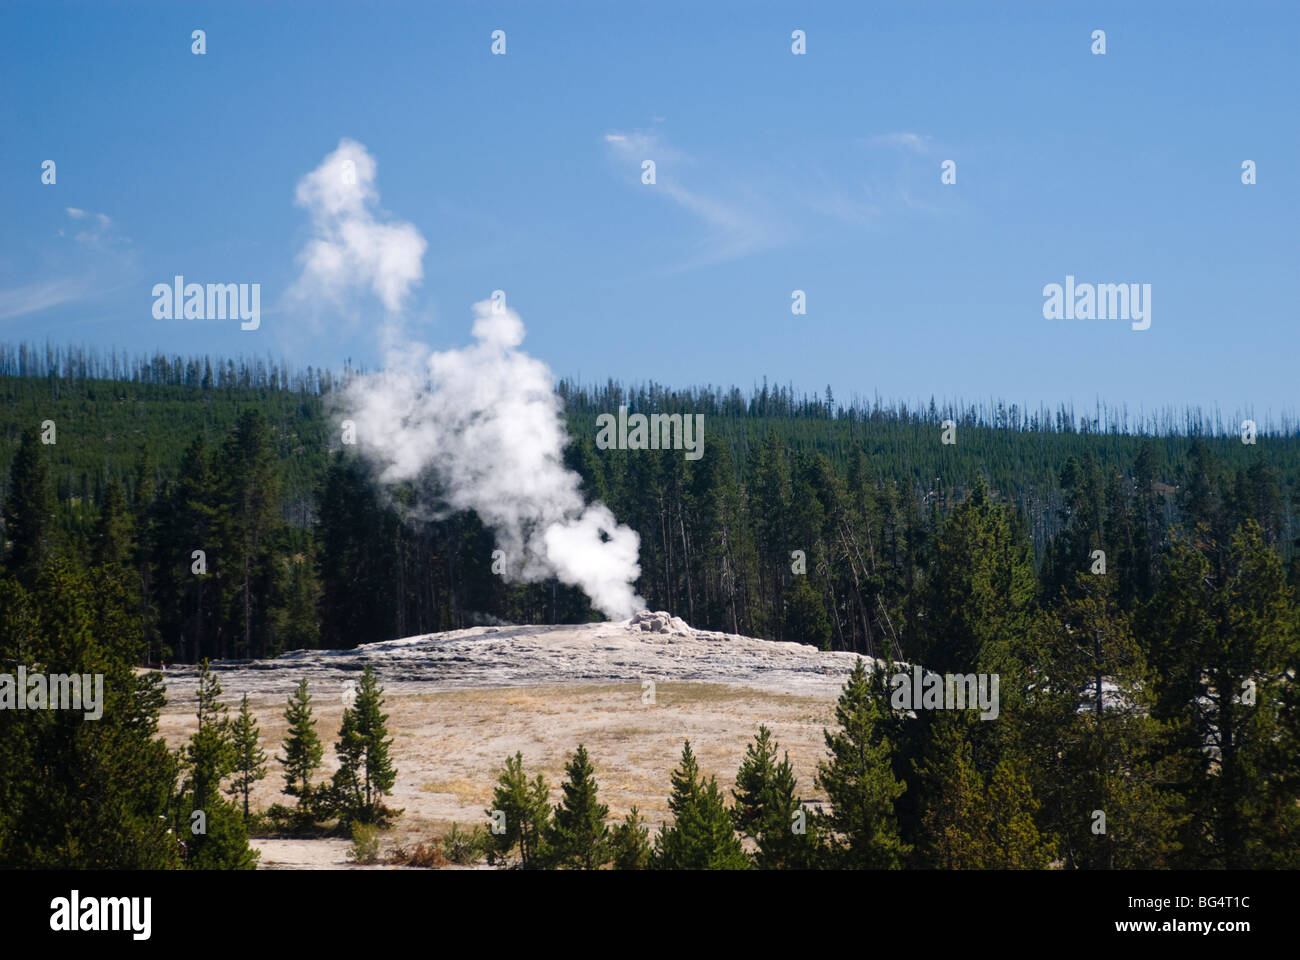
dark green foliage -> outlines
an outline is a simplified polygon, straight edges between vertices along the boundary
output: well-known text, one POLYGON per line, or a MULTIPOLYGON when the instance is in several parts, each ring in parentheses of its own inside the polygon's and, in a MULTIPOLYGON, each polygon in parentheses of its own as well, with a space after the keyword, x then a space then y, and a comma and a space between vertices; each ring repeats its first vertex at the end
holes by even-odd
POLYGON ((243 814, 246 820, 249 816, 249 796, 253 785, 267 775, 266 753, 260 748, 258 723, 249 708, 248 695, 244 693, 240 711, 232 726, 232 745, 235 757, 233 770, 235 775, 228 792, 242 800, 243 814))
MULTIPOLYGON (((795 638, 834 649, 919 658, 947 640, 929 618, 957 559, 993 519, 976 507, 938 551, 934 539, 957 504, 978 498, 978 479, 987 478, 986 502, 1007 513, 1003 552, 1037 551, 1049 598, 1068 585, 1093 546, 1105 545, 1121 608, 1131 612, 1152 596, 1170 523, 1211 519, 1220 544, 1249 515, 1289 562, 1300 534, 1293 500, 1300 471, 1300 436, 1265 433, 1253 448, 1196 412, 1139 425, 1166 435, 1144 438, 1120 414, 991 407, 910 409, 852 400, 830 409, 822 397, 798 397, 789 389, 671 391, 657 385, 584 389, 560 382, 572 442, 565 455, 590 495, 602 499, 641 536, 641 596, 697 626, 775 639, 795 638), (700 413, 709 419, 708 451, 700 461, 686 461, 679 451, 604 451, 594 448, 595 416, 623 403, 635 412, 700 413), (961 444, 939 445, 939 423, 957 420, 961 444), (807 554, 807 574, 792 575, 790 551, 807 554)), ((118 518, 112 483, 124 488, 138 539, 134 568, 151 659, 272 655, 304 646, 342 646, 470 625, 480 614, 524 622, 580 622, 596 616, 578 591, 554 583, 508 584, 491 571, 492 538, 472 514, 425 520, 438 492, 423 482, 382 493, 356 456, 330 456, 334 379, 330 374, 198 358, 101 359, 78 352, 0 348, 0 385, 11 405, 0 407, 0 470, 21 450, 20 435, 48 416, 59 424, 60 444, 28 443, 20 473, 44 468, 55 483, 57 508, 20 511, 47 520, 35 544, 92 542, 99 513, 118 518), (190 572, 195 549, 207 551, 208 573, 190 572)), ((1023 577, 1014 569, 982 599, 1016 607, 1023 577)), ((968 634, 939 656, 964 657, 968 634)))
POLYGON ((671 773, 672 791, 668 804, 674 816, 673 824, 663 827, 656 840, 655 865, 663 869, 691 869, 732 870, 749 868, 750 862, 734 830, 732 818, 715 777, 703 780, 688 740, 684 746, 679 767, 671 773))
POLYGON ((561 786, 563 796, 560 804, 556 805, 547 840, 549 866, 595 870, 610 859, 609 831, 605 823, 609 807, 598 802, 594 772, 584 746, 580 744, 566 767, 566 779, 561 786))
POLYGON ((832 811, 821 818, 829 846, 831 866, 856 869, 892 869, 901 867, 910 849, 901 839, 894 805, 907 786, 895 777, 891 767, 893 749, 890 734, 897 722, 890 708, 886 668, 878 662, 869 675, 859 658, 839 698, 836 709, 837 730, 824 732, 830 759, 820 765, 816 782, 826 794, 832 811))
POLYGON ((52 674, 103 674, 103 693, 99 719, 89 719, 79 710, 0 711, 0 866, 12 868, 65 869, 166 869, 180 866, 181 846, 169 829, 168 802, 176 780, 176 761, 156 732, 162 697, 156 676, 137 676, 132 668, 143 647, 128 610, 128 598, 110 581, 98 581, 57 559, 39 572, 30 590, 9 577, 0 580, 0 671, 10 673, 20 664, 52 674))
POLYGON ((653 850, 649 838, 649 829, 645 826, 635 805, 629 811, 624 820, 612 831, 611 840, 612 857, 614 869, 621 870, 637 870, 646 869, 652 864, 653 850))
POLYGON ((307 679, 302 678, 295 692, 289 697, 284 716, 289 728, 283 745, 284 755, 276 759, 284 768, 285 794, 299 798, 300 807, 311 794, 311 779, 319 767, 323 756, 323 747, 315 728, 307 679))
POLYGON ((185 863, 187 868, 201 870, 255 870, 258 853, 249 846, 247 828, 238 808, 219 796, 210 797, 203 809, 205 816, 204 833, 194 834, 195 821, 182 818, 180 831, 185 838, 185 863))
POLYGON ((388 738, 386 724, 388 715, 381 712, 383 691, 371 667, 367 663, 357 689, 355 703, 345 709, 336 749, 340 765, 333 782, 339 807, 337 814, 344 820, 373 823, 383 819, 382 797, 390 793, 395 782, 396 772, 389 755, 392 739, 388 738))
POLYGON ((184 754, 186 779, 183 790, 191 795, 195 809, 204 809, 209 801, 217 796, 222 782, 234 769, 236 759, 227 707, 219 701, 221 687, 206 658, 198 666, 197 716, 198 729, 192 736, 184 754))
POLYGON ((5 537, 7 541, 5 559, 8 572, 28 587, 34 582, 51 550, 55 523, 55 503, 49 483, 47 458, 35 427, 29 427, 22 432, 19 446, 11 468, 8 494, 4 502, 5 537))
POLYGON ((748 746, 736 778, 733 813, 736 829, 756 844, 755 865, 761 869, 806 869, 815 866, 817 853, 816 831, 812 816, 804 809, 796 791, 795 776, 787 754, 777 761, 778 746, 765 726, 761 726, 754 742, 748 746))
POLYGON ((184 774, 175 821, 177 832, 184 837, 186 866, 192 869, 253 869, 258 855, 248 845, 247 827, 239 809, 221 796, 222 782, 235 770, 238 761, 227 707, 218 700, 222 690, 206 659, 199 664, 196 716, 199 724, 184 752, 183 770, 184 774))
POLYGON ((508 757, 498 778, 498 784, 493 793, 492 807, 484 812, 494 824, 493 838, 497 855, 504 858, 517 846, 521 865, 526 868, 540 866, 546 862, 545 839, 549 829, 550 811, 548 790, 541 773, 530 782, 524 773, 521 753, 517 752, 514 757, 508 757), (500 814, 504 815, 503 829, 499 833, 495 832, 497 823, 501 820, 500 814))
POLYGON ((1169 552, 1149 621, 1155 669, 1153 715, 1176 728, 1175 749, 1184 762, 1177 789, 1191 816, 1184 826, 1179 866, 1241 868, 1300 865, 1300 837, 1294 830, 1296 797, 1300 794, 1295 747, 1296 665, 1300 659, 1294 598, 1277 555, 1267 547, 1262 526, 1250 519, 1223 545, 1212 536, 1210 520, 1198 526, 1196 540, 1176 542, 1169 552))
MULTIPOLYGON (((1051 854, 1064 868, 1295 867, 1300 789, 1300 607, 1300 434, 1266 430, 1253 447, 1195 411, 1137 425, 1101 409, 1091 416, 1008 407, 921 409, 796 395, 790 388, 674 391, 655 385, 590 389, 559 383, 572 442, 564 454, 589 497, 601 499, 641 536, 641 596, 696 626, 913 661, 938 671, 1000 673, 1002 710, 996 723, 894 714, 875 673, 842 699, 822 781, 830 811, 818 824, 832 864, 1038 866, 1051 854), (639 413, 703 413, 709 424, 704 458, 688 462, 679 451, 596 450, 595 417, 622 404, 639 413), (960 443, 939 445, 940 422, 957 420, 960 443), (1089 572, 1097 549, 1106 552, 1106 575, 1089 572), (1106 810, 1107 833, 1092 832, 1093 811, 1106 810), (791 550, 803 550, 807 569, 792 571, 791 550)), ((491 571, 492 536, 473 513, 430 518, 441 494, 431 480, 382 489, 356 456, 334 455, 333 376, 251 364, 157 356, 144 361, 0 347, 0 479, 4 479, 4 578, 0 582, 0 654, 5 665, 44 663, 105 673, 105 717, 80 724, 63 715, 0 713, 0 862, 13 865, 176 866, 184 840, 190 865, 248 865, 239 813, 219 795, 232 769, 221 759, 219 711, 209 690, 177 794, 176 761, 155 737, 160 683, 130 668, 163 660, 271 656, 297 647, 340 646, 465 626, 491 616, 517 622, 581 622, 597 616, 579 591, 553 583, 511 584, 491 571), (210 816, 206 840, 188 836, 197 793, 210 816), (38 423, 56 421, 59 443, 41 444, 38 423)), ((377 692, 374 708, 344 719, 337 783, 309 789, 321 753, 307 714, 292 724, 282 763, 303 817, 380 815, 390 771, 377 692)), ((727 805, 696 773, 680 799, 686 814, 658 839, 661 853, 689 866, 729 860, 735 838, 718 818, 727 805)), ((764 834, 775 839, 775 814, 794 794, 773 752, 747 757, 734 813, 764 862, 764 834)), ((531 866, 547 862, 547 791, 507 770, 514 846, 531 866)), ((640 866, 648 834, 636 818, 611 834, 616 865, 640 866)))
POLYGON ((831 626, 827 617, 825 603, 815 592, 808 579, 804 577, 796 577, 787 591, 783 632, 786 639, 813 645, 829 651, 831 642, 831 626))
POLYGON ((940 869, 1045 869, 1055 857, 1055 844, 1042 836, 1034 819, 1039 807, 1024 769, 1008 758, 998 761, 985 779, 976 768, 967 732, 971 724, 982 722, 967 715, 942 713, 932 723, 932 737, 925 758, 916 764, 912 788, 924 792, 922 825, 915 854, 916 865, 940 869))

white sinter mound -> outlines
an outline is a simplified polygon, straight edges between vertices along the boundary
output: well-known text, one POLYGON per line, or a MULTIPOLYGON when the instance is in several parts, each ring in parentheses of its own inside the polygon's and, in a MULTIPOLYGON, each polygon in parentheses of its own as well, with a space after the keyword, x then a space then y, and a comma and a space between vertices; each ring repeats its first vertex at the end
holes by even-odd
MULTIPOLYGON (((697 630, 669 613, 644 611, 627 620, 576 625, 485 626, 368 644, 349 650, 294 651, 272 660, 216 662, 224 699, 261 694, 287 695, 304 676, 314 691, 355 678, 368 662, 389 693, 433 692, 441 690, 571 683, 580 684, 653 681, 730 683, 773 692, 832 693, 840 687, 856 661, 856 654, 823 652, 807 644, 768 641, 720 632, 697 630)), ((194 697, 195 675, 192 667, 175 667, 165 672, 169 701, 181 704, 194 697)))

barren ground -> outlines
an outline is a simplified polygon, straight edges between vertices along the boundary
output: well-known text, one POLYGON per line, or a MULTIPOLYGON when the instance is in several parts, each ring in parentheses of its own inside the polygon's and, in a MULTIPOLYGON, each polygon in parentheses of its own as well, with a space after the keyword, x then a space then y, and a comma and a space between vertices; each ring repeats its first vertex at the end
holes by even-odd
MULTIPOLYGON (((397 781, 390 804, 406 811, 382 840, 383 846, 427 840, 452 826, 484 824, 496 774, 506 757, 521 751, 527 774, 543 773, 557 803, 566 757, 579 743, 586 744, 612 821, 635 804, 654 827, 668 817, 669 776, 688 738, 706 776, 712 774, 729 790, 746 746, 761 723, 767 725, 793 762, 805 802, 818 798, 811 779, 825 753, 822 730, 832 722, 834 701, 854 659, 851 655, 696 630, 658 613, 619 623, 553 627, 486 627, 370 645, 349 651, 300 652, 271 661, 218 664, 218 676, 233 713, 245 691, 261 726, 263 750, 276 755, 287 728, 282 716, 286 698, 303 675, 310 681, 318 731, 326 748, 321 780, 337 767, 332 749, 341 720, 344 688, 369 661, 383 682, 397 781), (654 703, 646 703, 644 680, 654 681, 654 703)), ((264 867, 323 868, 346 866, 347 840, 258 839, 264 867)), ((169 701, 160 728, 173 748, 193 733, 194 671, 182 668, 166 671, 169 701)), ((255 808, 286 801, 280 767, 272 760, 252 799, 255 808)))

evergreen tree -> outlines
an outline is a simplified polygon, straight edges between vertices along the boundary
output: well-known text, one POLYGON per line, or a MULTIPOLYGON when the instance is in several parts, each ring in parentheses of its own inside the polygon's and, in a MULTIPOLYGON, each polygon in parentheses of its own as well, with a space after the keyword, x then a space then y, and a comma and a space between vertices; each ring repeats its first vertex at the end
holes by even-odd
POLYGON ((232 795, 242 798, 243 813, 246 820, 249 815, 249 797, 253 784, 265 777, 267 772, 266 762, 267 758, 259 743, 260 733, 256 719, 251 713, 247 693, 242 698, 240 712, 232 727, 232 743, 235 756, 234 768, 235 777, 228 790, 232 795))
POLYGON ((334 744, 339 767, 333 775, 329 794, 318 798, 318 814, 335 813, 343 820, 367 822, 363 784, 363 768, 366 742, 359 732, 357 711, 354 706, 344 708, 338 741, 334 744))
POLYGON ((612 831, 611 840, 612 859, 614 868, 620 870, 636 870, 647 869, 652 861, 653 851, 649 838, 649 829, 644 826, 635 804, 621 823, 612 831))
POLYGON ((1055 858, 1055 843, 1040 834, 1035 822, 1038 806, 1023 768, 1010 758, 1002 758, 989 775, 985 812, 990 856, 987 867, 1006 869, 1046 869, 1055 858))
POLYGON ((1022 765, 1007 756, 997 762, 986 779, 977 771, 966 730, 980 721, 967 714, 940 713, 931 726, 933 737, 924 759, 915 766, 915 785, 926 800, 916 854, 918 865, 942 869, 1046 869, 1055 857, 1055 842, 1041 833, 1035 819, 1039 806, 1022 765))
POLYGON ((1179 541, 1170 549, 1149 620, 1155 640, 1153 658, 1157 668, 1155 715, 1182 728, 1177 748, 1191 773, 1178 786, 1191 815, 1183 835, 1182 866, 1248 868, 1271 864, 1300 862, 1300 838, 1282 828, 1293 821, 1297 779, 1295 759, 1278 751, 1289 742, 1287 708, 1294 703, 1295 665, 1300 658, 1294 600, 1278 556, 1266 546, 1260 525, 1251 519, 1240 528, 1226 548, 1216 542, 1203 522, 1194 543, 1179 541))
POLYGON ((517 844, 522 867, 537 866, 545 862, 543 843, 549 828, 549 793, 541 773, 530 782, 523 771, 522 754, 517 752, 515 756, 507 758, 492 799, 493 808, 484 812, 496 823, 499 813, 504 815, 504 830, 493 835, 498 855, 506 856, 517 844))
POLYGON ((688 740, 684 746, 680 764, 671 776, 673 790, 668 802, 675 819, 671 826, 664 826, 656 840, 656 865, 664 869, 693 869, 732 870, 749 868, 750 862, 734 829, 730 813, 714 776, 703 782, 688 740))
POLYGON ((198 720, 198 729, 192 736, 185 752, 187 780, 186 789, 190 794, 196 810, 202 810, 211 798, 216 797, 224 779, 233 771, 236 759, 227 707, 218 700, 222 689, 206 658, 197 666, 198 682, 196 715, 198 720))
POLYGON ((815 831, 797 793, 794 773, 787 754, 777 761, 778 746, 765 726, 761 726, 753 742, 748 746, 737 775, 733 796, 733 816, 737 830, 756 844, 755 865, 761 869, 805 869, 814 866, 817 846, 815 831))
POLYGON ((267 652, 255 643, 255 636, 266 636, 267 612, 265 601, 269 598, 273 573, 269 543, 278 525, 279 477, 275 462, 275 451, 267 422, 258 410, 250 410, 243 413, 221 449, 225 479, 220 488, 224 498, 220 510, 222 551, 227 573, 223 600, 229 625, 225 633, 234 638, 236 655, 263 656, 267 652))
POLYGON ((1056 836, 1064 865, 1076 868, 1153 868, 1169 866, 1178 846, 1177 833, 1183 819, 1178 798, 1164 786, 1178 779, 1180 762, 1169 741, 1174 728, 1151 716, 1151 678, 1146 660, 1116 596, 1116 574, 1079 573, 1072 593, 1064 591, 1044 626, 1045 643, 1036 664, 1037 682, 1019 724, 1024 757, 1033 759, 1029 771, 1034 795, 1044 804, 1041 819, 1056 836), (1106 815, 1106 833, 1094 832, 1097 810, 1106 815))
POLYGON ((187 842, 186 867, 195 870, 254 870, 260 854, 249 845, 246 825, 237 808, 217 794, 208 800, 201 833, 194 833, 198 828, 196 821, 187 821, 182 826, 182 831, 191 834, 187 842))
POLYGON ((809 644, 825 651, 831 648, 832 627, 826 613, 825 603, 816 593, 807 576, 795 576, 788 588, 785 606, 784 635, 787 640, 809 644))
POLYGON ((868 677, 863 660, 858 660, 838 699, 836 711, 837 732, 824 732, 830 760, 819 765, 817 783, 826 793, 832 810, 822 817, 833 866, 858 869, 897 869, 910 851, 901 839, 894 805, 907 786, 895 777, 891 766, 893 747, 889 734, 894 721, 888 698, 886 668, 878 661, 868 677))
POLYGON ((5 538, 9 541, 6 567, 10 575, 29 587, 34 583, 51 550, 55 526, 55 503, 49 482, 49 471, 36 428, 30 427, 22 432, 19 446, 10 471, 9 492, 4 503, 5 538))
POLYGON ((134 550, 133 519, 127 507, 124 490, 119 482, 113 481, 108 485, 100 512, 100 518, 96 530, 92 555, 93 562, 98 565, 105 565, 114 570, 125 568, 131 560, 134 550))
POLYGON ((284 715, 288 728, 284 745, 284 756, 276 759, 284 767, 285 793, 298 798, 300 806, 312 794, 311 778, 319 767, 323 756, 323 747, 316 732, 307 680, 303 677, 295 691, 289 698, 284 715))
POLYGON ((548 857, 551 865, 581 869, 596 869, 610 859, 609 832, 604 820, 608 815, 608 807, 598 802, 594 772, 584 746, 580 745, 566 767, 566 779, 562 786, 563 796, 560 804, 556 806, 548 837, 548 857))
POLYGON ((339 454, 331 461, 317 497, 319 518, 317 527, 319 575, 321 591, 321 643, 328 648, 341 648, 400 636, 393 611, 398 605, 393 591, 398 578, 394 560, 397 553, 394 521, 390 511, 383 507, 363 461, 339 454))
POLYGON ((78 710, 0 710, 0 867, 72 870, 101 869, 166 869, 180 867, 181 846, 169 830, 168 801, 175 787, 176 759, 156 732, 163 699, 158 676, 134 672, 144 644, 126 596, 113 581, 99 582, 56 557, 38 574, 30 590, 12 578, 0 579, 0 663, 40 668, 45 672, 103 677, 94 720, 78 710))
POLYGON ((1032 619, 1032 604, 1038 589, 1030 548, 1007 509, 991 501, 986 482, 980 479, 970 497, 955 508, 942 529, 926 600, 924 646, 917 660, 938 673, 965 673, 989 663, 994 671, 1006 665, 1007 657, 1027 636, 1032 619))
POLYGON ((222 656, 224 643, 223 623, 219 615, 220 599, 224 591, 226 561, 221 554, 219 538, 220 522, 218 482, 210 450, 200 434, 185 452, 175 484, 170 487, 166 503, 160 498, 158 510, 157 564, 162 605, 162 628, 165 638, 175 637, 187 662, 195 663, 207 655, 222 656), (200 574, 195 568, 194 551, 203 551, 206 571, 200 574))
POLYGON ((985 833, 986 799, 981 778, 974 764, 970 742, 964 735, 962 717, 941 713, 929 725, 929 739, 924 756, 915 760, 912 787, 920 797, 921 825, 915 849, 916 861, 919 866, 938 869, 982 869, 989 866, 990 853, 985 833))
POLYGON ((369 822, 378 817, 382 797, 390 794, 395 783, 396 771, 388 752, 394 740, 388 738, 386 723, 388 715, 380 711, 383 705, 383 691, 370 665, 366 663, 357 691, 356 699, 352 711, 355 716, 355 730, 357 741, 360 745, 361 782, 365 816, 369 822))
POLYGON ((198 727, 184 753, 186 779, 182 787, 176 826, 181 835, 186 836, 186 865, 191 869, 254 869, 258 854, 248 844, 247 829, 237 808, 220 796, 221 784, 233 772, 237 761, 227 707, 219 701, 221 687, 206 658, 198 666, 197 716, 198 727))

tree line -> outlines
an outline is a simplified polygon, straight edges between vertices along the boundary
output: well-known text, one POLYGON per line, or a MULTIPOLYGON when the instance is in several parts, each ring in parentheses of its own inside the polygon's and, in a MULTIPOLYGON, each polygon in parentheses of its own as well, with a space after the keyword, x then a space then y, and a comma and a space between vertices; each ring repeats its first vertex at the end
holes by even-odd
MULTIPOLYGON (((1067 669, 1055 635, 1040 650, 1020 649, 1021 662, 1003 660, 1007 714, 987 723, 964 711, 897 709, 892 660, 857 661, 837 700, 834 727, 824 731, 827 754, 812 780, 821 797, 805 803, 789 758, 762 725, 746 749, 729 795, 701 771, 688 739, 670 779, 670 815, 654 836, 635 805, 611 827, 608 806, 600 801, 593 762, 581 744, 569 758, 556 806, 542 774, 528 778, 519 752, 504 761, 486 815, 492 828, 475 827, 467 842, 456 828, 442 841, 449 858, 463 863, 478 857, 527 869, 1038 869, 1295 868, 1300 865, 1300 789, 1294 683, 1267 682, 1250 697, 1236 696, 1231 673, 1203 690, 1216 707, 1193 713, 1163 682, 1148 694, 1136 679, 1145 675, 1125 636, 1104 639, 1119 694, 1109 706, 1078 707, 1093 664, 1067 669), (1061 664, 1048 683, 1041 666, 1055 656, 1061 664)), ((415 862, 399 849, 396 861, 415 862)))
MULTIPOLYGON (((955 509, 984 482, 990 498, 1009 509, 1009 534, 1029 546, 1039 605, 1050 605, 1095 548, 1104 550, 1123 609, 1132 612, 1153 598, 1164 557, 1176 540, 1208 521, 1219 544, 1246 518, 1254 518, 1296 583, 1300 437, 1263 434, 1253 447, 1232 436, 1141 436, 1108 430, 1026 427, 1020 416, 957 412, 956 444, 940 443, 940 413, 874 407, 861 416, 830 402, 799 405, 784 388, 742 395, 609 384, 593 392, 562 383, 573 440, 564 455, 590 498, 602 500, 641 537, 639 593, 650 603, 701 627, 877 655, 884 649, 912 658, 938 642, 928 626, 940 620, 941 536, 955 509), (680 410, 686 402, 708 408, 704 458, 687 462, 679 452, 598 450, 593 441, 597 409, 680 410)), ((12 572, 52 554, 120 567, 148 640, 142 663, 272 656, 290 649, 344 646, 489 622, 581 622, 598 617, 580 592, 557 583, 510 584, 492 571, 493 537, 472 512, 432 519, 440 496, 432 480, 383 490, 364 461, 339 443, 331 454, 330 389, 186 385, 80 377, 78 364, 56 358, 49 377, 0 377, 15 402, 2 415, 5 436, 4 566, 12 572), (57 442, 40 442, 45 418, 58 428, 57 442)))

